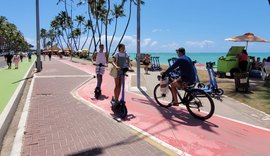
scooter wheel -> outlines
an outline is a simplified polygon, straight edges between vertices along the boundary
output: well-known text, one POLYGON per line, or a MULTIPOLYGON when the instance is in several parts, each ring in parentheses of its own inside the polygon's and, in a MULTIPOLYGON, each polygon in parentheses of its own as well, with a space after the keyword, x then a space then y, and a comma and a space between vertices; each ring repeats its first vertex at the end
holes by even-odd
POLYGON ((126 118, 128 111, 127 113, 127 109, 125 105, 123 103, 122 106, 121 104, 117 110, 117 115, 118 113, 119 117, 123 119, 124 118, 126 118))

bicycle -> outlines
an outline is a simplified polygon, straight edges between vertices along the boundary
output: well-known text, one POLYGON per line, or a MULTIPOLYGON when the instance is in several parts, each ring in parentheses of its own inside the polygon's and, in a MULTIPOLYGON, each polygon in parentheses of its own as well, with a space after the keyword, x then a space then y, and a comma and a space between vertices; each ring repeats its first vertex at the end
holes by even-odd
MULTIPOLYGON (((101 94, 101 83, 102 75, 101 74, 97 74, 97 85, 94 91, 94 95, 97 100, 101 94)), ((93 64, 96 65, 98 67, 97 73, 100 73, 101 71, 101 67, 105 67, 105 64, 104 66, 101 62, 100 64, 97 65, 98 64, 93 64)))
POLYGON ((125 80, 126 72, 129 71, 128 67, 123 67, 125 68, 120 69, 122 82, 121 81, 122 85, 121 94, 121 98, 119 102, 117 102, 113 99, 115 98, 113 96, 111 102, 112 106, 112 110, 117 113, 118 116, 122 119, 124 119, 127 115, 128 111, 126 106, 125 97, 125 80))
MULTIPOLYGON (((201 120, 206 120, 210 118, 214 114, 215 106, 213 101, 211 97, 204 91, 200 89, 196 88, 194 88, 196 84, 192 83, 183 88, 179 88, 177 94, 180 100, 181 101, 177 104, 184 104, 186 107, 189 113, 194 117, 201 120), (184 92, 182 97, 181 95, 179 91, 181 91, 180 90, 184 92)), ((161 92, 161 90, 160 83, 155 86, 154 91, 154 97, 157 103, 162 107, 168 108, 172 106, 173 99, 171 87, 170 85, 173 80, 169 74, 168 79, 169 79, 167 92, 161 92)), ((160 75, 157 77, 159 81, 161 80, 161 76, 160 75)))

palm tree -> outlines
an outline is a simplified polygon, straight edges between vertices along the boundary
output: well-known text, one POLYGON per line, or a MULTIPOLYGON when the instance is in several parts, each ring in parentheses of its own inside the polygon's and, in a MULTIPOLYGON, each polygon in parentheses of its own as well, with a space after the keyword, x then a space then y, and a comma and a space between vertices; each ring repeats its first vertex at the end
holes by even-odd
POLYGON ((85 17, 81 15, 78 16, 77 15, 75 20, 78 22, 77 27, 78 28, 79 28, 81 33, 80 34, 77 38, 78 44, 78 49, 80 49, 80 45, 81 35, 83 34, 82 31, 82 25, 85 19, 85 17))
MULTIPOLYGON (((130 0, 129 3, 130 1, 129 6, 129 14, 127 23, 122 36, 121 37, 121 38, 118 44, 120 44, 122 41, 124 37, 130 22, 132 10, 132 4, 135 3, 133 4, 137 5, 137 0, 130 0)), ((116 53, 117 48, 116 46, 114 53, 111 55, 114 55, 115 51, 116 53)), ((141 1, 142 6, 145 2, 142 0, 141 1)))
POLYGON ((41 32, 40 37, 41 35, 43 49, 47 49, 46 44, 47 34, 47 30, 43 28, 42 27, 41 32))
POLYGON ((50 46, 52 49, 53 44, 55 40, 55 34, 53 29, 50 29, 48 32, 47 36, 50 40, 50 46))
POLYGON ((111 41, 110 40, 109 51, 107 52, 110 52, 113 41, 116 33, 118 21, 118 18, 121 17, 125 16, 124 11, 124 4, 126 0, 123 0, 121 4, 120 5, 116 5, 115 3, 114 7, 114 11, 113 9, 112 14, 115 18, 115 23, 114 30, 111 41))
POLYGON ((88 20, 84 22, 85 30, 83 31, 87 31, 87 34, 86 39, 83 44, 81 49, 84 49, 84 47, 86 43, 87 42, 89 37, 90 29, 92 29, 92 24, 90 20, 88 20))

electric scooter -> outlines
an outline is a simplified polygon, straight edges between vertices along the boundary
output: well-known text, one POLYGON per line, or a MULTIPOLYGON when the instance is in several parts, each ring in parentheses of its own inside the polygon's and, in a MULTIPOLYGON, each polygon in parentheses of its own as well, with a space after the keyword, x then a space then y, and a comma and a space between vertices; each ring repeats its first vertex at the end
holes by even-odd
POLYGON ((125 100, 125 76, 127 76, 126 73, 129 69, 127 68, 129 67, 125 67, 121 69, 120 68, 121 72, 122 85, 121 98, 119 102, 116 102, 113 96, 111 102, 112 106, 112 110, 122 119, 123 119, 127 116, 128 110, 127 112, 127 108, 125 104, 126 103, 125 100))
MULTIPOLYGON (((102 75, 101 74, 97 74, 97 85, 95 89, 94 94, 95 98, 98 99, 101 94, 101 79, 102 75)), ((105 67, 101 62, 100 64, 96 65, 98 64, 94 64, 98 67, 98 70, 100 73, 101 67, 105 67)))
POLYGON ((216 75, 214 70, 213 68, 213 64, 214 66, 215 62, 207 62, 206 65, 207 70, 209 78, 209 84, 208 84, 204 87, 199 88, 198 86, 198 88, 202 90, 203 90, 214 98, 218 99, 218 100, 222 101, 221 97, 224 93, 223 89, 219 88, 218 87, 216 79, 216 75))

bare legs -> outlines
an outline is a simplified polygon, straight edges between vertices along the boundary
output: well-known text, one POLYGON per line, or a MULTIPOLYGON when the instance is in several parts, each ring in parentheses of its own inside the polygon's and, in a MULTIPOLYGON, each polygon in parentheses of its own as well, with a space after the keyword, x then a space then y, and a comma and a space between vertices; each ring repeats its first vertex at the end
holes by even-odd
POLYGON ((121 89, 121 77, 117 77, 115 78, 115 82, 114 95, 115 101, 118 101, 121 89))

